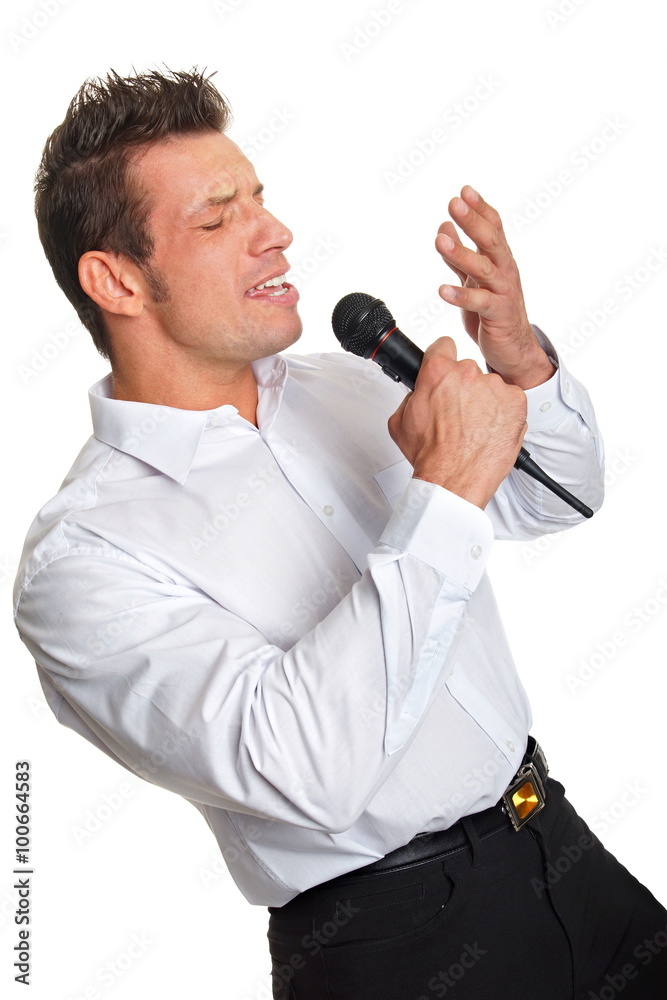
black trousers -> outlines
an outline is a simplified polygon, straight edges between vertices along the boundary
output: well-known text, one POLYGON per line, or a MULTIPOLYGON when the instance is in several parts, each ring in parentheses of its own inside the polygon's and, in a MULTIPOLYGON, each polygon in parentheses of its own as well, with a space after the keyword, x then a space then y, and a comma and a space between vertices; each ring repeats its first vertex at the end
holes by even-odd
POLYGON ((667 1000, 667 910, 602 846, 564 796, 563 785, 549 778, 546 807, 517 833, 510 825, 480 839, 466 820, 466 845, 450 853, 385 872, 341 876, 301 894, 281 908, 269 908, 269 939, 275 1000, 438 1000, 611 1000, 667 1000))

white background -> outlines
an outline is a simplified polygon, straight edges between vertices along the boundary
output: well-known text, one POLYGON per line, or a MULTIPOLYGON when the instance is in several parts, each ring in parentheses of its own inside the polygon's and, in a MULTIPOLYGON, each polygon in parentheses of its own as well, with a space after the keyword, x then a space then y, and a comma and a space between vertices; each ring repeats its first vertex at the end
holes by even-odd
MULTIPOLYGON (((3 647, 2 788, 5 806, 11 804, 14 760, 33 762, 32 1000, 102 997, 127 1000, 153 995, 258 1000, 269 995, 265 908, 248 905, 222 868, 220 852, 198 813, 179 798, 134 778, 55 720, 44 703, 31 659, 16 637, 10 618, 10 593, 24 535, 35 512, 55 492, 90 430, 86 389, 108 370, 53 279, 40 247, 32 212, 32 181, 44 142, 84 79, 114 69, 207 66, 236 113, 231 137, 244 146, 259 135, 262 147, 252 154, 270 208, 296 235, 287 259, 308 273, 301 281, 302 351, 335 349, 328 317, 341 294, 361 289, 385 298, 401 325, 423 347, 442 333, 456 337, 461 354, 476 355, 452 306, 438 310, 437 286, 451 274, 434 251, 433 239, 451 198, 470 182, 500 211, 521 272, 530 316, 566 354, 566 363, 591 392, 606 442, 609 487, 605 506, 590 523, 540 542, 497 544, 490 568, 522 677, 534 704, 535 730, 571 799, 613 852, 664 901, 667 897, 664 843, 666 803, 664 682, 667 563, 664 529, 664 258, 667 247, 664 186, 664 55, 656 5, 648 0, 535 0, 447 2, 440 0, 337 0, 337 4, 259 0, 159 1, 26 0, 3 5, 1 32, 4 111, 3 200, 0 219, 4 333, 5 525, 2 541, 3 647), (425 141, 437 127, 445 138, 437 144, 425 141), (557 178, 566 169, 572 182, 558 189, 557 178), (99 830, 85 834, 97 811, 99 830), (573 688, 578 672, 591 678, 573 688), (422 306, 430 320, 416 321, 422 306)), ((13 810, 4 810, 0 835, 0 977, 11 981, 14 943, 13 810)))

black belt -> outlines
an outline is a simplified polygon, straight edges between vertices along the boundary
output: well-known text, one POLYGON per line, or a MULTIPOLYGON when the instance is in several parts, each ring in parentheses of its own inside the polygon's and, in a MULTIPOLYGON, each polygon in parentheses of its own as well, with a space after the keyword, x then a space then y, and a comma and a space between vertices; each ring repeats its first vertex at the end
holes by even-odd
POLYGON ((470 822, 479 838, 483 839, 501 831, 513 828, 517 831, 543 808, 545 803, 548 767, 544 753, 533 737, 529 736, 526 753, 517 772, 497 805, 458 821, 446 830, 418 834, 408 844, 393 851, 377 861, 331 880, 336 881, 397 868, 457 851, 467 844, 466 822, 470 822))

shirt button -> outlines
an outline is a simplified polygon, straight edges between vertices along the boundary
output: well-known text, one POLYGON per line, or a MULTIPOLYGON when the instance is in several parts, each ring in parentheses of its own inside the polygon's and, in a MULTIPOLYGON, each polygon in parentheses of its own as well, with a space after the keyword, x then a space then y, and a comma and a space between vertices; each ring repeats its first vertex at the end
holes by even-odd
POLYGON ((563 390, 564 394, 568 394, 570 390, 570 386, 569 382, 565 382, 563 388, 563 390))
POLYGON ((544 412, 550 409, 551 407, 551 402, 547 401, 544 401, 540 406, 540 410, 544 412))
POLYGON ((478 545, 474 545, 470 550, 470 554, 473 559, 479 559, 481 556, 483 551, 482 546, 478 545))
POLYGON ((334 508, 330 505, 325 505, 323 508, 323 512, 328 516, 330 516, 334 514, 334 508))
POLYGON ((508 748, 511 752, 514 752, 516 748, 514 742, 511 740, 505 740, 506 744, 508 748))

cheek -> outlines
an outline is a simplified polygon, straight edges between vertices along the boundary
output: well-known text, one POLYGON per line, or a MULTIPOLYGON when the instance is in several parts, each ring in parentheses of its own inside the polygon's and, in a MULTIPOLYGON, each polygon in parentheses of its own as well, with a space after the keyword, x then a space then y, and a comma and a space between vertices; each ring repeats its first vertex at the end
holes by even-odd
POLYGON ((172 267, 173 279, 169 281, 172 300, 178 305, 193 302, 237 303, 242 293, 239 289, 240 284, 231 270, 212 254, 206 254, 195 260, 186 261, 177 270, 172 267))
POLYGON ((243 295, 244 288, 242 279, 238 272, 238 267, 233 264, 233 256, 219 250, 202 254, 198 260, 190 265, 189 270, 191 287, 201 295, 222 296, 226 299, 233 298, 237 300, 243 295))
POLYGON ((245 281, 239 262, 240 249, 234 240, 224 239, 219 232, 204 234, 207 238, 184 241, 174 240, 171 245, 166 241, 160 245, 160 268, 169 289, 171 311, 180 314, 201 313, 205 310, 218 309, 222 318, 226 312, 232 314, 243 308, 243 293, 252 280, 252 272, 245 281))

